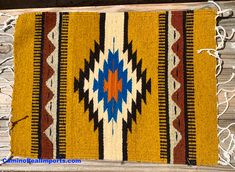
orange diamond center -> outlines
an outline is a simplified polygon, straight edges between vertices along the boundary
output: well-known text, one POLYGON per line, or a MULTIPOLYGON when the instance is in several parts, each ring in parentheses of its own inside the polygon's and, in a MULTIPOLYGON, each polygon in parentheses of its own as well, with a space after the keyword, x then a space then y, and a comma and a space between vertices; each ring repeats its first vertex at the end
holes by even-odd
POLYGON ((116 102, 118 101, 118 92, 121 91, 122 91, 122 79, 118 80, 118 70, 117 70, 114 72, 113 73, 110 69, 108 72, 108 81, 104 80, 104 92, 106 92, 107 90, 108 96, 108 101, 110 101, 113 97, 116 102))

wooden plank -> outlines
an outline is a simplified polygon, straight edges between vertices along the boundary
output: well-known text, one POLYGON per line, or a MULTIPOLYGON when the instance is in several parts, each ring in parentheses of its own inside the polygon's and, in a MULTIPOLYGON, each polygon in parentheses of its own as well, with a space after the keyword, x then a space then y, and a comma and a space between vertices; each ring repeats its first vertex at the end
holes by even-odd
POLYGON ((2 55, 7 54, 12 50, 12 46, 8 45, 10 44, 1 43, 0 46, 0 54, 4 54, 2 55))
MULTIPOLYGON (((211 7, 215 7, 215 6, 206 2, 203 2, 199 3, 179 3, 159 4, 145 4, 125 5, 121 5, 103 6, 83 7, 65 7, 45 8, 36 8, 16 9, 0 9, 0 12, 10 12, 10 14, 14 15, 18 15, 23 13, 40 11, 44 12, 48 11, 53 12, 63 11, 70 12, 115 12, 134 11, 148 11, 167 10, 180 10, 193 9, 197 9, 211 7)), ((228 2, 222 2, 225 3, 230 3, 228 2)))
MULTIPOLYGON (((235 17, 234 11, 235 9, 235 5, 234 0, 230 0, 226 2, 224 1, 216 1, 216 3, 218 3, 220 5, 222 9, 232 9, 233 12, 231 17, 235 17)), ((227 17, 226 20, 228 19, 227 17)))
MULTIPOLYGON (((166 4, 162 3, 158 4, 140 4, 120 5, 101 6, 97 6, 81 7, 82 6, 76 7, 75 6, 69 7, 59 7, 59 6, 52 8, 51 9, 49 4, 46 8, 39 7, 37 8, 15 9, 1 9, 0 7, 0 12, 4 12, 6 13, 10 12, 11 15, 18 15, 22 13, 31 12, 43 11, 43 12, 47 11, 54 12, 62 11, 71 12, 114 12, 135 11, 147 11, 168 10, 187 10, 191 9, 191 10, 195 9, 206 8, 210 7, 214 8, 216 7, 212 4, 207 2, 194 2, 190 3, 172 3, 166 4)), ((230 0, 226 1, 218 1, 217 3, 222 6, 221 7, 225 9, 229 8, 230 9, 235 10, 235 5, 234 1, 228 1, 230 0)), ((39 2, 41 3, 43 1, 42 0, 39 2)), ((3 0, 5 4, 5 2, 7 1, 3 0)), ((47 2, 50 3, 51 1, 47 2)))
POLYGON ((146 4, 161 3, 188 2, 198 2, 207 1, 205 0, 157 0, 68 0, 70 1, 64 0, 49 0, 51 1, 45 0, 40 0, 35 1, 29 0, 12 0, 8 1, 4 0, 0 0, 0 9, 15 9, 22 8, 20 9, 27 8, 39 8, 58 7, 62 7, 89 6, 101 6, 114 5, 133 4, 146 4))
MULTIPOLYGON (((230 42, 230 41, 226 43, 226 48, 222 50, 220 50, 221 57, 224 59, 234 59, 234 56, 231 56, 234 54, 235 46, 235 40, 234 42, 230 42)), ((233 22, 234 24, 235 22, 235 17, 233 22)), ((233 26, 230 26, 231 29, 233 26)), ((233 39, 235 39, 234 37, 233 39)))
MULTIPOLYGON (((222 132, 222 133, 219 137, 220 142, 220 146, 224 147, 223 148, 223 149, 227 149, 230 144, 232 135, 231 134, 229 138, 227 137, 229 133, 228 131, 224 131, 226 132, 222 132), (227 140, 224 140, 225 139, 227 140)), ((231 125, 231 120, 219 120, 219 126, 222 127, 227 127, 230 123, 231 125)), ((230 128, 229 126, 230 132, 234 134, 235 132, 235 125, 232 125, 230 128)), ((234 164, 235 164, 235 158, 234 158, 232 157, 231 158, 231 163, 234 164)), ((222 152, 221 151, 221 156, 223 156, 222 152)), ((233 156, 234 154, 234 157, 235 157, 235 152, 234 152, 233 156)), ((235 122, 235 120, 232 121, 235 122)))

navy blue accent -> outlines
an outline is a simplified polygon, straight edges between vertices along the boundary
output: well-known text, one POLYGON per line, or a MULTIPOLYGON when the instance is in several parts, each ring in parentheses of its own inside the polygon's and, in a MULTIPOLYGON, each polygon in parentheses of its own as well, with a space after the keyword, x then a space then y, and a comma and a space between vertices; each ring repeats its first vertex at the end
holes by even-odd
MULTIPOLYGON (((89 69, 94 72, 94 62, 100 62, 99 55, 102 50, 102 46, 95 42, 95 51, 90 51, 90 60, 88 63, 85 59, 84 71, 80 69, 78 80, 75 76, 74 81, 74 92, 78 91, 79 97, 79 102, 84 100, 84 111, 89 110, 89 120, 94 120, 94 131, 99 127, 98 116, 98 111, 94 111, 93 100, 89 101, 89 91, 84 91, 84 82, 85 78, 88 78, 89 74, 89 69)), ((128 62, 132 63, 132 71, 136 70, 137 80, 142 79, 142 93, 137 92, 137 96, 136 100, 132 100, 131 112, 127 111, 128 118, 127 121, 127 127, 131 133, 132 120, 136 123, 136 110, 141 114, 141 109, 142 105, 141 101, 143 100, 146 105, 146 96, 147 92, 151 93, 151 79, 147 80, 147 76, 146 68, 142 73, 142 59, 137 64, 137 51, 132 52, 132 40, 126 47, 124 47, 125 51, 128 51, 128 62)), ((99 82, 108 77, 108 73, 104 74, 104 72, 100 71, 98 80, 94 80, 93 90, 101 90, 100 97, 97 99, 102 100, 108 94, 103 91, 103 83, 99 82)), ((105 68, 109 68, 113 71, 116 69, 120 70, 122 74, 123 75, 119 74, 119 78, 125 78, 125 71, 121 70, 123 66, 122 60, 113 66, 117 68, 111 68, 113 67, 108 64, 113 60, 105 62, 105 68)), ((125 84, 124 84, 126 88, 126 92, 131 90, 132 85, 132 81, 128 81, 126 80, 125 84)), ((114 59, 114 63, 117 58, 119 51, 112 53, 110 50, 110 59, 114 59)), ((126 102, 127 97, 125 97, 124 91, 118 95, 122 101, 126 102)), ((109 106, 107 100, 105 105, 106 109, 112 105, 110 102, 109 106)), ((116 115, 111 115, 109 119, 116 119, 116 115)), ((122 111, 122 107, 120 105, 115 108, 122 111)))
POLYGON ((115 122, 117 122, 117 118, 118 110, 122 113, 122 104, 123 100, 126 104, 127 100, 127 96, 128 90, 131 94, 132 92, 132 80, 128 80, 127 77, 127 69, 123 70, 123 60, 119 61, 119 53, 118 49, 115 53, 112 53, 109 49, 108 56, 108 61, 105 61, 103 67, 103 71, 99 70, 99 76, 98 80, 94 80, 93 90, 94 92, 98 90, 98 100, 99 102, 103 100, 104 102, 104 111, 108 110, 108 122, 110 122, 112 118, 115 122), (113 73, 117 70, 118 72, 118 81, 122 80, 122 91, 118 91, 118 101, 116 101, 113 97, 109 102, 108 99, 108 91, 104 92, 104 84, 105 80, 108 81, 108 75, 109 71, 113 72, 113 73))

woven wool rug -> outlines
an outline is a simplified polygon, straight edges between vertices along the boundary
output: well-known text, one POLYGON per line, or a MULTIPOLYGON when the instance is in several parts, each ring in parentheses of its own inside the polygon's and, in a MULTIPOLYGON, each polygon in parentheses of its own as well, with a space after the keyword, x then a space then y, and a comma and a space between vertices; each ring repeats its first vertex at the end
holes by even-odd
POLYGON ((216 11, 208 9, 207 10, 185 11, 107 13, 36 13, 24 14, 19 17, 16 26, 14 48, 15 62, 15 81, 13 97, 11 140, 11 151, 14 156, 49 159, 54 158, 71 158, 96 160, 100 159, 109 160, 187 164, 194 165, 210 165, 217 164, 218 158, 216 78, 215 76, 216 60, 206 53, 198 54, 198 50, 204 48, 215 48, 216 44, 215 39, 216 11))

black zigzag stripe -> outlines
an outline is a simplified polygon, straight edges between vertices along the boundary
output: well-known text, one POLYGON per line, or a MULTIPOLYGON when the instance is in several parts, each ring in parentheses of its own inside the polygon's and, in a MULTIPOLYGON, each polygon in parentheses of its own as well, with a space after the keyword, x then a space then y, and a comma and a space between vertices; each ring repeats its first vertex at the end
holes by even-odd
POLYGON ((79 75, 79 79, 75 78, 74 79, 74 92, 78 90, 79 96, 79 101, 80 103, 83 99, 84 101, 84 110, 87 111, 88 109, 89 113, 89 121, 94 120, 94 130, 96 130, 100 125, 98 121, 98 111, 96 111, 94 112, 93 100, 89 102, 89 92, 88 90, 84 92, 84 81, 89 79, 89 70, 95 71, 94 70, 94 62, 97 61, 98 63, 99 59, 99 54, 101 50, 102 52, 102 48, 96 41, 95 44, 95 50, 94 52, 90 51, 90 60, 88 63, 85 59, 84 67, 84 71, 80 69, 79 75))
MULTIPOLYGON (((136 71, 137 78, 138 82, 141 78, 142 82, 142 93, 137 92, 137 95, 136 102, 132 101, 132 113, 128 112, 128 118, 127 127, 131 132, 131 123, 132 125, 131 119, 133 119, 135 123, 136 121, 136 111, 138 111, 141 115, 142 103, 142 99, 146 105, 146 94, 147 92, 151 93, 151 79, 147 80, 147 72, 146 68, 142 73, 142 58, 137 64, 137 51, 134 52, 132 51, 133 43, 132 41, 124 47, 124 50, 128 52, 128 62, 132 63, 132 71, 136 71)), ((129 27, 125 27, 123 28, 127 28, 129 27)), ((129 41, 127 40, 126 40, 127 42, 129 41)))
MULTIPOLYGON (((128 125, 129 124, 130 129, 131 127, 132 122, 131 117, 129 112, 126 112, 128 116, 127 123, 123 120, 122 121, 122 157, 124 161, 128 159, 128 154, 127 149, 128 145, 127 141, 128 129, 127 131, 128 125)), ((125 48, 125 47, 128 43, 128 14, 126 11, 124 14, 124 36, 123 41, 124 39, 123 51, 125 48)), ((123 52, 124 54, 124 51, 123 52)))
POLYGON ((84 60, 84 71, 80 69, 79 75, 79 79, 75 78, 74 79, 74 91, 75 93, 78 89, 79 97, 79 101, 80 103, 83 99, 84 101, 84 109, 85 111, 89 111, 89 121, 93 120, 94 122, 94 132, 98 127, 99 133, 99 159, 103 159, 103 121, 102 119, 99 123, 98 118, 98 111, 97 109, 94 113, 94 103, 92 99, 89 103, 89 91, 84 91, 84 82, 85 80, 89 80, 89 76, 90 70, 94 72, 94 67, 95 61, 99 63, 99 60, 100 52, 104 52, 104 44, 105 24, 105 13, 101 13, 100 16, 100 41, 99 39, 100 44, 98 44, 95 40, 94 45, 95 43, 94 53, 91 49, 90 52, 90 61, 84 60))
POLYGON ((132 122, 133 120, 136 124, 136 114, 137 110, 141 115, 142 105, 142 99, 146 105, 146 89, 150 94, 151 90, 151 79, 149 79, 146 83, 146 68, 142 73, 142 58, 137 64, 137 51, 133 52, 132 50, 133 48, 132 44, 133 46, 132 40, 129 44, 128 35, 128 21, 129 17, 127 11, 124 15, 124 42, 123 53, 128 52, 128 60, 132 65, 132 71, 130 72, 136 71, 137 79, 138 82, 141 78, 142 84, 142 91, 141 93, 137 92, 137 96, 136 100, 132 100, 132 105, 131 114, 128 110, 127 115, 127 122, 123 121, 122 125, 123 129, 123 146, 122 144, 123 152, 123 160, 128 160, 128 141, 127 143, 128 129, 131 133, 132 131, 132 122))
MULTIPOLYGON (((84 110, 89 112, 89 121, 94 120, 94 131, 98 128, 99 132, 99 158, 102 159, 103 157, 103 134, 102 136, 103 130, 103 122, 98 120, 98 110, 94 110, 94 104, 93 100, 89 101, 89 90, 84 91, 84 84, 85 80, 89 80, 89 75, 90 71, 94 72, 94 68, 95 62, 99 62, 100 52, 104 52, 104 42, 105 26, 104 28, 105 22, 105 14, 100 14, 100 45, 96 41, 94 51, 90 51, 90 57, 89 61, 84 60, 84 70, 80 69, 79 78, 74 78, 74 92, 78 90, 79 96, 79 102, 84 100, 84 110)), ((124 26, 124 54, 127 50, 128 58, 128 62, 132 64, 132 68, 130 72, 136 71, 136 75, 138 81, 141 80, 142 84, 142 89, 141 93, 137 91, 137 96, 136 100, 132 100, 132 107, 131 112, 128 111, 123 113, 127 113, 127 122, 123 122, 123 160, 127 160, 127 134, 128 128, 131 133, 132 127, 132 120, 136 121, 136 116, 137 110, 141 115, 142 105, 142 99, 146 104, 146 96, 147 92, 151 93, 151 79, 147 80, 147 74, 146 70, 142 71, 142 59, 137 64, 137 51, 132 52, 132 42, 128 43, 127 33, 128 25, 128 13, 125 13, 124 26)))

